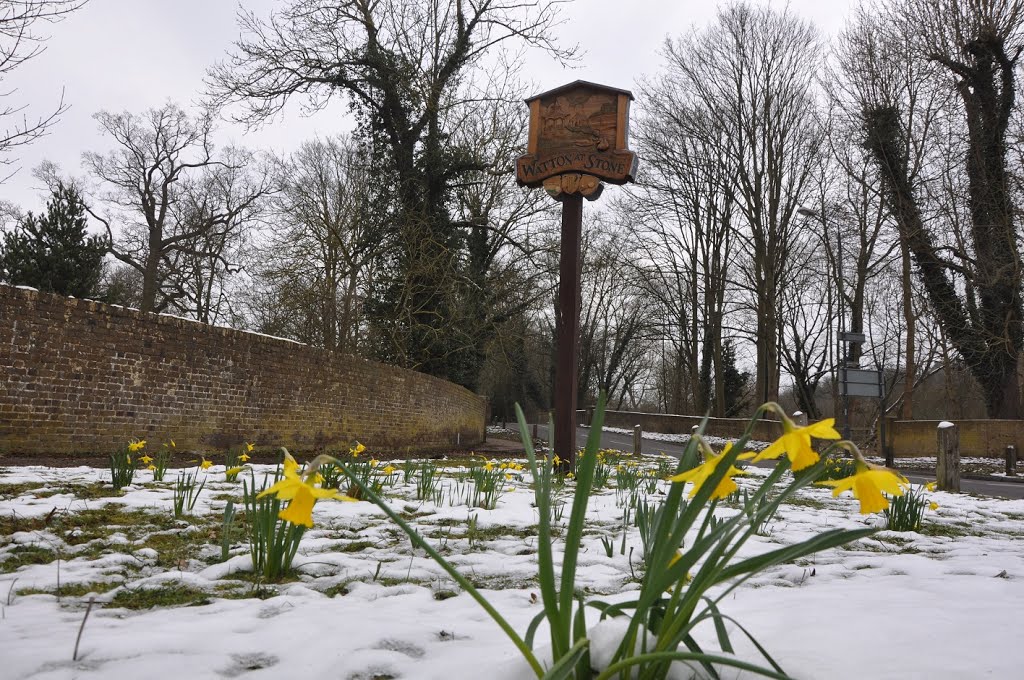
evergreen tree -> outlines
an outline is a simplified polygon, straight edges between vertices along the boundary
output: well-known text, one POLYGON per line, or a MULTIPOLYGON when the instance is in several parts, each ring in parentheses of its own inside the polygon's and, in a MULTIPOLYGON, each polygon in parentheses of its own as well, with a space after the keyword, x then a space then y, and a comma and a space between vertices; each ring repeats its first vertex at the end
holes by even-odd
POLYGON ((3 242, 0 246, 0 277, 9 284, 30 286, 43 291, 78 297, 95 297, 99 292, 99 285, 103 269, 103 257, 107 250, 106 238, 86 235, 87 220, 85 206, 76 188, 60 185, 52 192, 45 215, 35 215, 31 212, 19 221, 14 230, 4 235, 3 242))
POLYGON ((733 417, 747 412, 750 407, 750 397, 749 393, 750 381, 750 373, 740 371, 736 362, 736 351, 734 343, 730 340, 726 340, 723 345, 723 380, 725 388, 725 397, 726 417, 733 417))

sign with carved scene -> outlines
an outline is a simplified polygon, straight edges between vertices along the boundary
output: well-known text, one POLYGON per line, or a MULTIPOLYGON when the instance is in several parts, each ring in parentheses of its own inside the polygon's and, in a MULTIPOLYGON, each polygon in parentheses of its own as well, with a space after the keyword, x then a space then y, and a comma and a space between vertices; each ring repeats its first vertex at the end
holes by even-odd
POLYGON ((583 81, 576 81, 526 100, 531 110, 527 154, 517 159, 517 180, 520 185, 535 187, 543 186, 546 179, 569 174, 588 175, 612 184, 623 184, 633 181, 637 165, 636 155, 627 148, 629 103, 634 97, 628 91, 583 81))

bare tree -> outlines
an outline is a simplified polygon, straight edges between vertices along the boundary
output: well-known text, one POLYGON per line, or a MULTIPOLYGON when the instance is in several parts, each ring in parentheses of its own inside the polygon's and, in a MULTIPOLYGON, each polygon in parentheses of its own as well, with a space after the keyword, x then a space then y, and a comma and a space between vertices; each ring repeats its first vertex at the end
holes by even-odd
POLYGON ((726 411, 723 323, 735 240, 733 180, 724 128, 696 102, 685 100, 685 91, 676 84, 670 71, 642 93, 646 114, 638 120, 636 139, 644 165, 640 181, 621 210, 628 211, 636 249, 644 255, 637 262, 644 274, 640 279, 650 295, 659 302, 663 338, 672 351, 663 361, 668 399, 664 407, 671 412, 712 412, 723 417, 726 411))
POLYGON ((600 391, 606 392, 613 407, 635 406, 642 396, 650 366, 655 317, 650 313, 651 301, 642 285, 640 272, 631 265, 632 245, 619 228, 602 220, 594 220, 588 229, 583 246, 583 266, 581 276, 582 298, 578 394, 579 403, 592 402, 600 391))
MULTIPOLYGON (((885 4, 884 41, 864 41, 862 112, 867 146, 879 168, 886 200, 916 261, 931 304, 945 334, 982 386, 990 417, 1021 418, 1019 363, 1024 336, 1021 279, 1022 264, 1016 229, 1006 143, 1010 121, 1015 110, 1016 66, 1021 50, 1024 4, 1016 0, 896 0, 885 4), (906 103, 899 77, 893 78, 894 65, 909 63, 941 66, 942 83, 958 94, 966 130, 964 153, 969 221, 963 230, 953 230, 953 243, 943 244, 942 234, 929 225, 920 187, 915 185, 907 140, 915 131, 904 124, 906 103), (957 279, 964 281, 963 294, 958 290, 957 279)), ((947 226, 956 210, 945 215, 947 226)))
POLYGON ((229 60, 211 71, 211 89, 216 103, 242 102, 240 118, 255 125, 278 112, 293 98, 301 98, 311 112, 321 109, 334 96, 347 96, 361 122, 360 133, 371 147, 379 196, 378 208, 387 214, 395 247, 376 282, 368 310, 378 327, 377 338, 381 358, 465 383, 476 379, 466 373, 466 350, 474 347, 460 331, 455 305, 464 295, 461 257, 466 232, 451 213, 451 192, 469 173, 480 170, 477 157, 454 142, 452 123, 463 119, 460 111, 474 100, 471 77, 486 55, 506 44, 530 44, 566 58, 569 53, 554 46, 550 31, 558 21, 558 0, 510 3, 491 0, 416 0, 295 0, 265 20, 250 13, 240 15, 243 35, 229 60))
POLYGON ((822 417, 816 398, 819 385, 829 373, 830 366, 832 330, 835 308, 827 285, 821 285, 829 280, 829 259, 821 245, 821 240, 812 232, 808 232, 797 242, 792 244, 794 259, 802 263, 781 293, 780 318, 780 356, 783 368, 790 374, 798 407, 813 420, 822 417))
POLYGON ((114 139, 118 148, 106 154, 91 152, 83 154, 84 164, 100 186, 90 202, 90 214, 106 226, 114 257, 141 273, 143 285, 140 301, 142 311, 162 311, 182 299, 192 297, 186 307, 194 307, 200 319, 208 315, 209 281, 195 285, 188 281, 190 272, 202 262, 219 264, 225 272, 238 266, 226 257, 225 246, 251 217, 258 203, 272 188, 266 175, 249 174, 251 156, 235 149, 217 153, 211 140, 212 122, 208 115, 191 117, 173 102, 141 114, 100 112, 95 116, 103 130, 114 139))
POLYGON ((815 28, 787 11, 738 3, 720 10, 715 24, 667 44, 666 50, 672 71, 724 132, 737 214, 735 235, 746 254, 737 263, 756 318, 754 336, 757 348, 756 399, 776 400, 779 388, 780 298, 791 274, 791 245, 800 220, 794 219, 816 165, 824 134, 815 99, 815 76, 821 62, 821 48, 815 28))
POLYGON ((362 304, 374 258, 381 247, 379 221, 374 216, 371 203, 369 159, 351 139, 340 137, 306 142, 279 164, 281 192, 272 200, 271 217, 273 228, 267 229, 252 266, 259 295, 248 306, 259 330, 346 353, 360 353, 364 322, 362 304))
MULTIPOLYGON (((84 5, 87 0, 0 0, 0 87, 3 91, 1 96, 8 97, 14 92, 3 87, 3 79, 19 66, 44 51, 45 36, 35 31, 39 24, 58 22, 84 5)), ((30 118, 26 113, 27 105, 6 103, 0 104, 0 115, 4 128, 0 133, 0 164, 9 165, 14 161, 8 156, 12 149, 30 143, 45 134, 67 108, 62 95, 58 104, 51 112, 30 118)))

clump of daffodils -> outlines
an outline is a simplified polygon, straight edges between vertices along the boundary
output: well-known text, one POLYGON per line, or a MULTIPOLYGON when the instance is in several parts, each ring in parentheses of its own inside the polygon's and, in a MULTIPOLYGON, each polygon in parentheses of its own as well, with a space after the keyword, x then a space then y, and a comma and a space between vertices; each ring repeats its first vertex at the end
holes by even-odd
POLYGON ((229 449, 225 457, 225 481, 232 482, 236 481, 239 474, 245 469, 245 465, 250 459, 250 454, 254 449, 254 444, 245 442, 237 449, 229 449))
POLYGON ((170 440, 163 444, 159 450, 152 457, 148 455, 143 455, 138 460, 145 465, 147 470, 152 471, 154 482, 162 482, 164 478, 171 461, 172 454, 176 447, 174 440, 170 440))
POLYGON ((135 458, 137 453, 143 450, 146 445, 146 440, 131 439, 126 446, 110 455, 111 482, 114 489, 119 490, 131 484, 136 468, 135 458))

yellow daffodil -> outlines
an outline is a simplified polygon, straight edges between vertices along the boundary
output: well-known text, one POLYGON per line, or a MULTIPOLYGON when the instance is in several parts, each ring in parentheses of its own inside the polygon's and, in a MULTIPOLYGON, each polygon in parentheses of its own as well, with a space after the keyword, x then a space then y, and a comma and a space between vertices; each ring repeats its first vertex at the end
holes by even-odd
POLYGON ((939 509, 939 507, 940 507, 938 503, 934 501, 933 501, 929 503, 929 508, 931 511, 935 511, 939 509))
POLYGON ((280 499, 289 501, 288 506, 279 513, 279 518, 294 524, 312 527, 312 511, 317 499, 322 498, 355 502, 355 500, 334 489, 319 488, 314 485, 317 475, 314 471, 303 476, 298 473, 298 463, 286 452, 283 467, 284 478, 259 494, 257 498, 273 495, 280 499))
POLYGON ((199 463, 199 467, 204 470, 208 470, 212 466, 213 462, 202 457, 199 463))
POLYGON ((556 454, 555 454, 552 459, 552 464, 556 466, 560 464, 562 462, 561 461, 560 457, 556 454))
POLYGON ((930 481, 932 482, 927 482, 925 485, 926 490, 930 492, 935 491, 937 487, 937 481, 930 481))
POLYGON ((142 463, 146 465, 148 465, 153 462, 151 461, 153 460, 150 456, 146 455, 142 455, 138 460, 142 463))
POLYGON ((362 443, 357 442, 355 446, 350 450, 353 457, 357 457, 367 449, 362 443))
POLYGON ((156 466, 152 464, 149 464, 146 469, 151 471, 155 471, 156 470, 156 466))
POLYGON ((882 511, 889 507, 889 502, 882 492, 895 496, 903 495, 905 488, 909 490, 909 482, 900 474, 887 468, 857 460, 855 474, 844 479, 823 481, 819 484, 834 487, 833 492, 834 498, 847 489, 860 501, 860 514, 869 514, 882 511))
POLYGON ((566 478, 569 479, 574 479, 575 477, 574 473, 572 472, 570 472, 566 474, 566 478))
POLYGON ((243 470, 244 470, 244 466, 237 466, 228 469, 225 471, 225 475, 228 481, 233 481, 236 476, 243 470))
POLYGON ((507 481, 511 481, 513 479, 513 475, 510 473, 505 472, 505 477, 507 481))
POLYGON ((375 467, 380 461, 372 458, 369 460, 369 464, 371 467, 375 467))
POLYGON ((238 460, 244 463, 250 460, 250 456, 246 453, 243 453, 238 456, 238 460))
POLYGON ((754 457, 754 462, 770 459, 776 459, 784 453, 788 456, 793 470, 797 471, 812 466, 819 460, 819 456, 811 447, 811 438, 841 440, 841 436, 834 428, 834 419, 830 418, 802 427, 797 427, 785 414, 781 414, 783 433, 781 437, 754 457))
POLYGON ((384 469, 383 471, 386 475, 390 475, 394 473, 397 469, 395 467, 391 465, 387 465, 384 469))
POLYGON ((170 447, 172 448, 176 448, 175 442, 172 440, 170 440, 170 447))
POLYGON ((128 450, 131 452, 136 452, 144 448, 146 444, 146 440, 132 440, 128 445, 128 450))
POLYGON ((250 443, 245 443, 246 448, 246 452, 252 452, 254 449, 254 444, 250 443))
POLYGON ((494 468, 494 464, 489 461, 487 461, 483 466, 484 470, 485 470, 489 472, 493 470, 494 468))
MULTIPOLYGON (((701 487, 715 472, 718 465, 731 450, 732 444, 727 444, 720 455, 716 456, 712 454, 707 455, 704 463, 688 471, 669 478, 671 482, 693 482, 693 487, 689 494, 689 498, 693 498, 697 494, 701 487)), ((738 489, 737 484, 732 480, 732 476, 742 472, 731 465, 712 493, 710 498, 717 499, 725 498, 738 489)), ((753 454, 743 454, 740 458, 750 458, 753 454)))

